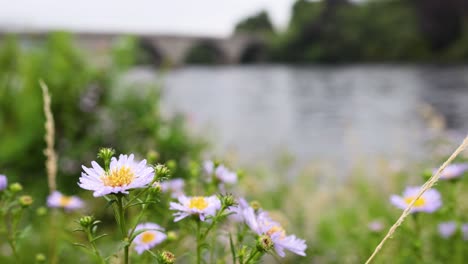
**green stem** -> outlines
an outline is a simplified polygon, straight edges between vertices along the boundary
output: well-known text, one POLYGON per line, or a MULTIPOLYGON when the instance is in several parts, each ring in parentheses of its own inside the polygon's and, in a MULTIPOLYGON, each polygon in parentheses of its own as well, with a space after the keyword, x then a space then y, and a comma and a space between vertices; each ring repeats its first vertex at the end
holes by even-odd
POLYGON ((127 209, 130 205, 131 207, 131 204, 143 194, 144 194, 151 188, 145 188, 145 189, 137 194, 129 201, 128 201, 127 205, 125 209, 127 209))
POLYGON ((458 199, 458 195, 460 191, 460 188, 462 185, 459 180, 455 180, 453 183, 453 190, 450 190, 451 196, 451 206, 453 207, 449 208, 453 210, 454 217, 456 221, 460 220, 457 208, 458 199))
POLYGON ((125 264, 128 264, 129 262, 129 245, 126 245, 124 248, 124 258, 125 264))
MULTIPOLYGON (((210 263, 215 263, 214 258, 214 253, 216 249, 216 238, 217 237, 213 236, 212 241, 212 245, 210 251, 210 255, 209 260, 210 258, 210 263)), ((233 264, 235 264, 234 262, 233 264)))
POLYGON ((250 253, 249 257, 246 261, 245 264, 249 264, 251 260, 253 260, 255 256, 259 253, 258 249, 254 248, 256 249, 252 250, 254 251, 250 253))
POLYGON ((5 217, 5 222, 7 227, 6 232, 7 230, 7 239, 9 244, 11 248, 16 261, 16 263, 20 263, 20 257, 17 250, 16 243, 15 235, 16 231, 16 226, 15 222, 17 221, 10 219, 15 217, 12 212, 10 207, 6 212, 5 217))
POLYGON ((420 227, 419 222, 419 214, 417 213, 413 213, 412 216, 413 216, 414 228, 415 235, 413 245, 415 253, 415 254, 421 263, 424 263, 423 259, 423 254, 421 244, 421 236, 422 236, 420 227))
POLYGON ((207 237, 209 233, 216 225, 218 221, 219 216, 226 210, 226 207, 222 207, 218 212, 213 218, 213 220, 206 230, 206 231, 203 235, 202 233, 202 238, 203 240, 207 237))
POLYGON ((20 258, 16 247, 16 243, 15 239, 10 236, 8 238, 8 242, 11 248, 16 261, 16 263, 21 263, 20 260, 20 258))
POLYGON ((202 243, 202 239, 201 228, 201 221, 198 219, 196 220, 197 224, 197 255, 197 259, 196 263, 199 264, 201 263, 201 252, 202 246, 201 248, 202 243))
POLYGON ((241 225, 240 229, 240 231, 238 226, 237 231, 237 244, 242 244, 244 240, 245 235, 247 230, 245 226, 246 225, 241 225))
POLYGON ((124 243, 128 243, 128 244, 124 246, 124 263, 127 264, 129 263, 129 246, 128 239, 126 234, 125 213, 124 215, 123 196, 118 194, 116 195, 117 199, 117 212, 118 212, 116 216, 117 221, 120 226, 121 231, 124 243))
POLYGON ((90 231, 88 227, 86 230, 88 240, 92 246, 93 252, 99 260, 100 263, 105 264, 105 260, 102 257, 95 243, 95 241, 93 241, 93 235, 91 233, 91 229, 90 231))
MULTIPOLYGON (((136 223, 132 229, 129 234, 129 237, 132 238, 135 231, 137 225, 140 221, 140 220, 148 206, 147 204, 142 204, 142 209, 141 209, 139 214, 136 219, 136 223)), ((149 200, 150 196, 148 195, 145 200, 146 203, 149 200)))

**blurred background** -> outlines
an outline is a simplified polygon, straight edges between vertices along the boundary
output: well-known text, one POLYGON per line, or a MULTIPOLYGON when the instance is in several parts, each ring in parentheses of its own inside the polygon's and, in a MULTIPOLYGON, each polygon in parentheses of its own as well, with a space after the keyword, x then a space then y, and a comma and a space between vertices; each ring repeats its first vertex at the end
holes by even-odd
POLYGON ((177 174, 183 176, 189 160, 204 158, 224 158, 237 165, 273 172, 278 177, 290 179, 309 167, 320 168, 324 179, 343 179, 357 166, 375 175, 383 161, 388 167, 398 170, 410 163, 420 163, 447 154, 462 138, 468 127, 468 10, 468 2, 461 0, 333 0, 311 1, 302 0, 148 1, 47 1, 21 0, 3 3, 0 13, 0 167, 4 174, 34 182, 35 175, 44 175, 44 117, 38 79, 44 79, 51 91, 57 131, 57 149, 59 156, 60 185, 74 191, 81 164, 91 161, 100 146, 112 146, 119 152, 137 152, 143 154, 157 150, 159 161, 176 160, 180 165, 177 174), (288 170, 278 170, 286 165, 288 170))
POLYGON ((269 169, 282 162, 292 166, 292 170, 280 177, 292 177, 313 162, 326 167, 326 173, 334 177, 345 177, 357 163, 366 163, 366 169, 372 170, 372 161, 384 159, 397 168, 426 159, 433 153, 433 140, 459 141, 468 128, 468 80, 466 63, 468 56, 468 3, 461 0, 379 0, 360 1, 338 0, 308 1, 304 0, 188 1, 82 1, 78 2, 22 0, 4 4, 0 12, 0 167, 13 175, 31 178, 31 172, 43 172, 43 117, 37 79, 44 79, 52 91, 54 112, 57 125, 57 142, 62 174, 77 175, 82 160, 88 160, 99 145, 110 145, 121 151, 159 151, 164 159, 181 159, 181 155, 227 158, 238 165, 269 169))
MULTIPOLYGON (((35 200, 35 207, 44 206, 47 190, 44 149, 45 120, 39 80, 43 79, 50 89, 56 130, 55 138, 58 157, 58 189, 67 194, 80 193, 77 184, 82 164, 89 165, 100 147, 114 147, 118 153, 134 153, 153 162, 167 163, 175 179, 197 174, 198 163, 205 159, 221 160, 232 169, 240 169, 241 183, 234 188, 236 194, 258 202, 281 219, 288 231, 306 239, 309 246, 306 258, 290 258, 282 263, 363 263, 382 236, 378 233, 390 226, 400 212, 387 201, 390 194, 401 192, 406 185, 422 183, 460 143, 468 129, 468 0, 232 0, 166 1, 158 0, 114 1, 0 0, 0 173, 8 176, 10 182, 20 181, 35 200)), ((466 246, 459 246, 456 254, 452 254, 454 246, 436 235, 436 222, 449 220, 441 213, 426 222, 425 254, 436 263, 464 263, 455 261, 466 255, 466 246)), ((418 263, 411 256, 413 232, 402 232, 387 250, 381 263, 418 263)), ((98 218, 110 223, 104 204, 89 202, 98 218)), ((44 244, 37 239, 28 242, 27 250, 44 244)), ((85 201, 91 199, 91 192, 80 192, 85 201)), ((71 244, 65 254, 79 254, 71 244)), ((30 215, 38 225, 46 226, 41 219, 30 215)), ((457 162, 467 162, 466 151, 457 162)), ((451 185, 442 185, 443 190, 450 192, 451 185)))

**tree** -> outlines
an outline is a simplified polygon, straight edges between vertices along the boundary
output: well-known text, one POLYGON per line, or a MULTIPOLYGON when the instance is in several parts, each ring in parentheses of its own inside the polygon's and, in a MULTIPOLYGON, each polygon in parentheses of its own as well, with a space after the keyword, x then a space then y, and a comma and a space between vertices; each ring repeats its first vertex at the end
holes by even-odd
POLYGON ((235 28, 235 33, 272 33, 274 32, 274 28, 269 17, 268 13, 265 11, 261 11, 261 12, 245 19, 238 23, 235 28))

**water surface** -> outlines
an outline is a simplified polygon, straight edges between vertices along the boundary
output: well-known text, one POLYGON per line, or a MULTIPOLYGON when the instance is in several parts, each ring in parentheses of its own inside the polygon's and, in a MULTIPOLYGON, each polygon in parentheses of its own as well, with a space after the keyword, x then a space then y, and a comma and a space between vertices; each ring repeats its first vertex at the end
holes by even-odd
POLYGON ((235 152, 241 163, 250 164, 261 162, 274 162, 280 152, 286 151, 302 162, 326 160, 337 166, 347 166, 357 158, 378 157, 399 160, 418 159, 424 156, 431 124, 427 119, 427 112, 435 112, 444 116, 448 129, 464 133, 468 130, 468 67, 443 68, 432 66, 419 67, 409 66, 367 65, 363 66, 315 67, 262 66, 256 67, 185 67, 170 72, 164 79, 163 108, 170 113, 181 112, 188 116, 191 129, 195 132, 209 138, 213 145, 213 152, 218 155, 235 152))

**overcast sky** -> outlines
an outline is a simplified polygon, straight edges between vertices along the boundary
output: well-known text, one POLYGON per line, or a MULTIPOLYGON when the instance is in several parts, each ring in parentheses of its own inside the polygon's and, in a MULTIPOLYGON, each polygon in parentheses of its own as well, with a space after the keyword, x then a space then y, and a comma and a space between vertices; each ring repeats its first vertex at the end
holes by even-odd
POLYGON ((230 34, 236 22, 246 16, 257 12, 262 9, 266 9, 275 25, 280 28, 285 26, 289 19, 291 6, 295 0, 164 0, 78 0, 74 1, 60 0, 0 0, 0 28, 31 29, 60 29, 90 31, 146 32, 177 34, 187 34, 225 36, 230 34))

